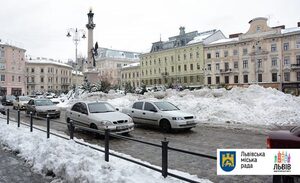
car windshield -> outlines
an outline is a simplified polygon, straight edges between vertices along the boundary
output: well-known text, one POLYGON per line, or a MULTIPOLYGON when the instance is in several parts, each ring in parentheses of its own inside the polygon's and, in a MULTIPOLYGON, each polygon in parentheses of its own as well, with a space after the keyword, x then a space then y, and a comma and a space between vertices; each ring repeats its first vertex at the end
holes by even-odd
POLYGON ((36 100, 35 102, 36 106, 48 106, 53 105, 53 102, 50 100, 36 100))
POLYGON ((25 96, 21 96, 23 97, 19 97, 19 100, 22 101, 28 101, 32 98, 25 96))
POLYGON ((162 111, 168 111, 181 110, 178 108, 174 105, 168 102, 154 102, 155 105, 162 111))
POLYGON ((115 110, 115 109, 112 105, 108 104, 110 103, 102 102, 97 103, 99 102, 95 103, 92 103, 88 104, 89 109, 90 113, 99 113, 110 112, 114 112, 115 110))

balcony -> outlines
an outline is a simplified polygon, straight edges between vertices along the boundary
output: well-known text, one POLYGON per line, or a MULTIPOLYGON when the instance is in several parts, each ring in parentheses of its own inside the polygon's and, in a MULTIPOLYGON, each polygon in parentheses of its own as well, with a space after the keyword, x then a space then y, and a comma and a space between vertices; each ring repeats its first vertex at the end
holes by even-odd
POLYGON ((170 74, 167 72, 163 72, 160 74, 164 77, 168 76, 170 74))
POLYGON ((27 81, 27 84, 30 85, 35 85, 38 84, 34 81, 27 81))
POLYGON ((232 69, 226 68, 228 69, 220 69, 220 73, 223 74, 229 74, 233 72, 232 69))
POLYGON ((291 69, 294 70, 300 70, 300 64, 291 64, 291 69))

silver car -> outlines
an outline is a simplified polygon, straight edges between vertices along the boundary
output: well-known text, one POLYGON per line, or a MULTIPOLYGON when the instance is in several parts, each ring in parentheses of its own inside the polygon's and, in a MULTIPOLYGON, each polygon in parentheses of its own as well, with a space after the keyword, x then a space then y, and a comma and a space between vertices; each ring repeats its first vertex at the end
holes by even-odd
POLYGON ((27 104, 31 98, 27 96, 18 96, 13 102, 13 109, 16 109, 23 110, 21 109, 25 110, 27 105, 27 104))
POLYGON ((26 114, 30 114, 30 112, 34 113, 32 114, 38 117, 47 117, 48 114, 51 118, 60 118, 60 111, 58 107, 54 104, 53 103, 50 99, 32 99, 28 102, 26 110, 26 114))
POLYGON ((122 134, 128 133, 134 129, 134 125, 131 117, 118 111, 110 104, 106 102, 92 102, 82 101, 74 104, 71 108, 66 110, 66 117, 67 123, 70 123, 70 119, 74 121, 75 125, 79 125, 90 128, 102 130, 106 129, 110 129, 111 132, 122 134))

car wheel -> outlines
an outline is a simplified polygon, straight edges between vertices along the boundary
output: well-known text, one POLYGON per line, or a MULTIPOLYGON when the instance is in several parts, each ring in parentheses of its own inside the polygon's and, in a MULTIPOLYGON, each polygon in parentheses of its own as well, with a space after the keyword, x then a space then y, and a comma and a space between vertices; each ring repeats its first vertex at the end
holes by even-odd
POLYGON ((171 130, 171 126, 169 121, 167 120, 162 120, 160 123, 160 128, 165 132, 170 132, 171 130))
MULTIPOLYGON (((91 124, 90 127, 92 129, 98 130, 97 126, 95 124, 91 124)), ((92 132, 96 138, 100 138, 100 134, 96 132, 92 132)))

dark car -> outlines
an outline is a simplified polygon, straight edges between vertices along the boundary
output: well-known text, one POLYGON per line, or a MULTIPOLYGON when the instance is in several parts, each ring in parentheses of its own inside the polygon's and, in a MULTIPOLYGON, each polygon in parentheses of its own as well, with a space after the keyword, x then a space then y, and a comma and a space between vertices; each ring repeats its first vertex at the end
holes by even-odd
POLYGON ((295 127, 290 130, 286 130, 274 131, 270 132, 267 139, 267 147, 270 148, 300 148, 300 126, 296 127, 295 127))
POLYGON ((26 114, 30 114, 31 111, 32 113, 32 114, 38 117, 47 117, 48 114, 51 117, 60 118, 60 111, 58 107, 49 99, 42 98, 44 99, 31 99, 28 103, 26 109, 26 114))
MULTIPOLYGON (((275 131, 270 132, 267 138, 267 147, 269 148, 273 148, 278 149, 282 148, 286 149, 291 148, 300 148, 300 126, 296 127, 293 127, 293 128, 289 130, 285 130, 275 131)), ((273 178, 273 183, 293 183, 300 182, 300 177, 298 176, 288 176, 278 175, 274 175, 273 178)))
POLYGON ((11 95, 6 95, 8 96, 4 96, 1 100, 2 105, 13 105, 13 101, 17 98, 15 96, 11 95))

